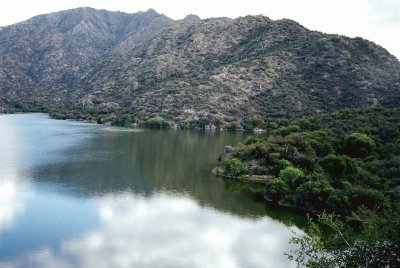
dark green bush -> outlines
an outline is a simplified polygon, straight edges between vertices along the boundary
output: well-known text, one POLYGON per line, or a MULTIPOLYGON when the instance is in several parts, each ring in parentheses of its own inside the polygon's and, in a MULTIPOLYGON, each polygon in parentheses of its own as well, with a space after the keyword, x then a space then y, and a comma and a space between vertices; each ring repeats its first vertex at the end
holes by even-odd
POLYGON ((243 163, 240 159, 234 158, 230 159, 225 159, 223 162, 224 175, 228 176, 229 177, 236 178, 245 173, 246 171, 245 167, 243 163))

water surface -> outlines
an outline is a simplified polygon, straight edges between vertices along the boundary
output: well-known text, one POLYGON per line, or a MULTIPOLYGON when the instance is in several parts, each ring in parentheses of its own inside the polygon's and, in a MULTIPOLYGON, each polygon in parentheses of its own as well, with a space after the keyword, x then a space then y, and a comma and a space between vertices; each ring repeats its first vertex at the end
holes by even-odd
POLYGON ((290 250, 289 240, 292 235, 291 230, 300 231, 294 225, 303 220, 294 215, 270 209, 241 185, 211 176, 210 169, 216 164, 218 154, 227 145, 233 145, 245 139, 243 133, 208 133, 197 131, 149 130, 115 128, 77 122, 52 120, 42 114, 26 114, 22 115, 0 115, 0 267, 290 267, 283 253, 290 250))

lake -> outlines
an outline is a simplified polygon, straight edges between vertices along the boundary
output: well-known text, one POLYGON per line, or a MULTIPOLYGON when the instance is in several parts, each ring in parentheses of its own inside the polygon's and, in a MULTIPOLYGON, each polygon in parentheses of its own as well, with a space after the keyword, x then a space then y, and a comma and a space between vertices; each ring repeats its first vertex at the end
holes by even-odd
POLYGON ((245 185, 213 176, 210 171, 217 163, 217 157, 226 145, 233 145, 245 139, 245 134, 228 132, 210 133, 195 131, 135 129, 117 128, 80 122, 51 120, 44 114, 0 115, 0 267, 210 267, 294 267, 283 254, 293 247, 288 243, 293 231, 299 232, 304 218, 268 207, 260 197, 253 194, 245 185))

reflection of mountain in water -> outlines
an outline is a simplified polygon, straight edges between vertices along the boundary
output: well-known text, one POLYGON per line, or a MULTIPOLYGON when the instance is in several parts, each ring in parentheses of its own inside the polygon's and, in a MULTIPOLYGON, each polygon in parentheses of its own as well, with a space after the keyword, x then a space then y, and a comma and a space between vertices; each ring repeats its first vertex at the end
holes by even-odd
POLYGON ((85 144, 81 144, 79 148, 68 149, 65 153, 65 158, 72 160, 61 164, 44 166, 39 170, 37 178, 41 181, 59 182, 72 193, 84 196, 91 195, 101 195, 112 192, 130 191, 150 196, 153 192, 166 191, 181 194, 188 194, 200 202, 233 214, 246 216, 265 215, 265 207, 262 200, 257 202, 246 190, 232 191, 231 182, 216 178, 210 174, 211 168, 215 165, 218 154, 227 144, 234 144, 244 139, 243 134, 226 132, 213 134, 193 131, 145 130, 141 132, 111 131, 103 131, 99 130, 85 144))
POLYGON ((64 267, 97 267, 98 262, 111 267, 119 267, 121 258, 128 262, 128 267, 138 266, 147 267, 182 266, 203 267, 218 257, 218 266, 226 267, 225 260, 237 267, 288 266, 287 259, 282 255, 291 247, 287 243, 292 232, 274 218, 288 225, 301 226, 302 217, 266 207, 263 200, 256 200, 244 184, 216 178, 209 174, 218 154, 226 144, 233 144, 245 138, 239 133, 221 133, 209 134, 202 132, 145 130, 137 132, 72 122, 48 120, 44 115, 17 115, 0 118, 0 129, 6 134, 0 142, 1 151, 0 174, 0 267, 64 267), (145 261, 141 256, 153 256, 145 261), (90 265, 91 260, 97 265, 90 265))

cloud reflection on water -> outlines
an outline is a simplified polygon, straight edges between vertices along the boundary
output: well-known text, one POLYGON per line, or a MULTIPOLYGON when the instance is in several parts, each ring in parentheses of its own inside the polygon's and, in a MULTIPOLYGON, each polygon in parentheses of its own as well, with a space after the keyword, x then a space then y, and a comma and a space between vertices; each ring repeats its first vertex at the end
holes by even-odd
MULTIPOLYGON (((209 177, 202 171, 215 161, 210 155, 216 155, 228 141, 220 137, 211 137, 196 133, 147 132, 140 135, 122 135, 125 133, 110 133, 95 125, 48 120, 44 115, 20 115, 0 118, 0 133, 5 133, 0 141, 0 208, 1 212, 0 223, 4 231, 2 238, 7 237, 12 239, 3 239, 3 254, 0 267, 215 267, 289 267, 283 252, 290 250, 288 243, 291 233, 284 225, 264 215, 263 207, 245 198, 226 191, 224 183, 209 177), (86 205, 77 197, 64 190, 69 187, 96 194, 85 194, 86 205), (156 192, 159 188, 181 192, 188 192, 188 196, 156 192), (96 158, 108 153, 112 155, 111 159, 96 158), (236 215, 259 216, 252 219, 236 215), (140 189, 135 193, 126 191, 128 189, 140 189), (189 162, 184 160, 193 155, 202 155, 191 158, 189 162), (160 151, 169 157, 162 157, 160 151), (57 173, 61 180, 55 180, 57 173), (107 175, 114 176, 117 180, 112 179, 107 175)), ((233 143, 238 136, 228 140, 233 143)))
POLYGON ((25 207, 25 202, 28 197, 32 194, 30 189, 30 185, 26 183, 23 184, 11 178, 3 178, 0 182, 0 233, 5 230, 11 229, 14 225, 15 220, 18 216, 23 214, 25 207))
POLYGON ((24 162, 24 155, 20 153, 25 144, 19 140, 18 141, 19 132, 18 128, 14 127, 6 117, 0 117, 0 132, 2 136, 0 140, 0 232, 11 229, 14 225, 17 216, 23 214, 25 207, 25 200, 32 194, 30 181, 27 180, 23 181, 19 179, 23 173, 28 174, 19 169, 17 163, 24 162))
MULTIPOLYGON (((51 249, 47 248, 34 252, 29 253, 25 256, 20 258, 21 263, 30 263, 34 267, 203 267, 286 267, 290 266, 283 252, 290 250, 288 241, 292 235, 291 230, 278 222, 268 217, 256 219, 247 219, 228 214, 224 214, 208 207, 202 207, 196 201, 184 196, 176 196, 160 193, 147 197, 130 193, 117 195, 110 194, 98 199, 97 207, 100 220, 100 227, 73 239, 62 241, 59 249, 51 249)), ((18 260, 8 265, 18 266, 18 260)), ((291 229, 300 232, 297 228, 291 227, 291 229)))

